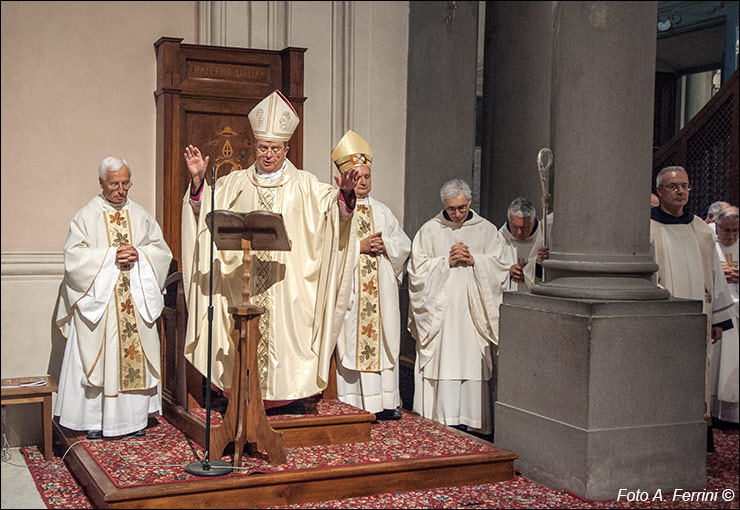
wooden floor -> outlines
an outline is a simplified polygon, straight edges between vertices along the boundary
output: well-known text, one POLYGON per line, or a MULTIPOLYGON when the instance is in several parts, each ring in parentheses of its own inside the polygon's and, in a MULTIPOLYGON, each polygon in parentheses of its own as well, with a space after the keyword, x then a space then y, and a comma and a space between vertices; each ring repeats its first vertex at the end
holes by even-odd
MULTIPOLYGON (((369 495, 392 491, 402 491, 445 486, 478 484, 508 480, 514 477, 513 461, 518 457, 516 453, 499 448, 497 452, 434 458, 412 459, 371 464, 349 465, 320 469, 252 474, 248 476, 208 478, 150 486, 142 486, 122 489, 116 488, 85 448, 80 445, 68 451, 64 459, 70 471, 84 489, 93 506, 100 509, 111 508, 253 508, 322 501, 369 495)), ((58 443, 65 451, 78 439, 55 422, 55 432, 58 443)))

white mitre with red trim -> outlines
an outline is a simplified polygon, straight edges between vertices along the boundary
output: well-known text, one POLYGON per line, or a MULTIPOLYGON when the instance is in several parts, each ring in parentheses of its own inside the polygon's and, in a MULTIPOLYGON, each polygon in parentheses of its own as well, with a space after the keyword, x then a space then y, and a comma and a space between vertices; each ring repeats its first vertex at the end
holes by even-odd
POLYGON ((248 115, 248 117, 255 139, 274 142, 288 142, 292 136, 300 121, 295 109, 280 91, 276 90, 254 107, 248 115))

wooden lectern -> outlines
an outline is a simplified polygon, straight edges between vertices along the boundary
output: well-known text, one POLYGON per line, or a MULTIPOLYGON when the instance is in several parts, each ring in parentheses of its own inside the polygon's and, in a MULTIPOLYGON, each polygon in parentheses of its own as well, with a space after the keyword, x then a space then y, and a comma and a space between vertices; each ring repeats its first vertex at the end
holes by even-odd
POLYGON ((260 337, 258 322, 265 309, 250 304, 251 250, 276 251, 289 251, 291 247, 281 215, 266 211, 254 211, 244 214, 223 210, 218 210, 207 214, 206 224, 211 226, 211 214, 214 214, 214 243, 219 250, 243 250, 243 278, 242 303, 237 307, 230 307, 228 311, 233 315, 235 320, 232 338, 236 347, 231 389, 228 405, 222 424, 213 427, 211 437, 210 460, 218 460, 229 443, 234 442, 234 467, 240 466, 245 441, 250 451, 259 450, 266 452, 271 463, 278 464, 287 462, 282 440, 282 432, 277 432, 268 424, 261 393, 257 365, 257 348, 260 337))

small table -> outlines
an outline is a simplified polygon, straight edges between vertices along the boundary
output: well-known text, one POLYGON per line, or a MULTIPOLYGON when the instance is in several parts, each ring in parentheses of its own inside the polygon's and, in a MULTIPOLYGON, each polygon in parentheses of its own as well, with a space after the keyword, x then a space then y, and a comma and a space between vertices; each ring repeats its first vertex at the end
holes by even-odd
POLYGON ((33 403, 42 403, 42 418, 44 438, 44 455, 47 462, 53 458, 52 448, 52 393, 57 392, 58 388, 56 380, 50 376, 42 376, 44 377, 2 379, 1 404, 6 405, 33 403), (16 386, 21 382, 28 382, 29 380, 40 381, 44 381, 45 385, 35 386, 7 387, 6 386, 16 386))

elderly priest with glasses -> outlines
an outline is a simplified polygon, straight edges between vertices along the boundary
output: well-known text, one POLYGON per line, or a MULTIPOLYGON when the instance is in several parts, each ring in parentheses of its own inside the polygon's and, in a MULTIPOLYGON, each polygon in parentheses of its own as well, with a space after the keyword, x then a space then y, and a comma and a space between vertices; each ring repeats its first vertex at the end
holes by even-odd
MULTIPOLYGON (((242 212, 263 210, 281 214, 292 246, 291 251, 251 252, 251 304, 266 308, 259 321, 260 338, 257 355, 260 386, 265 408, 301 414, 315 411, 316 396, 327 386, 331 358, 347 305, 351 284, 353 258, 347 254, 356 244, 351 227, 358 173, 354 168, 334 177, 339 189, 318 180, 313 174, 295 167, 287 158, 290 147, 288 143, 300 120, 292 105, 279 91, 274 91, 251 110, 248 116, 256 141, 256 162, 247 169, 234 171, 218 180, 215 192, 215 209, 242 212)), ((212 210, 210 185, 204 179, 209 159, 190 144, 184 154, 192 187, 184 198, 182 218, 183 272, 188 311, 185 357, 203 374, 207 374, 209 273, 210 269, 210 234, 205 217, 212 210)), ((216 251, 214 264, 212 380, 217 387, 229 392, 232 378, 234 346, 229 338, 234 320, 227 310, 241 302, 242 276, 242 251, 216 251)))
POLYGON ((76 213, 71 222, 64 250, 65 273, 60 292, 56 324, 67 339, 54 414, 59 416, 60 425, 73 430, 87 430, 87 439, 100 439, 104 436, 144 435, 149 414, 161 413, 160 344, 156 321, 164 307, 162 292, 172 256, 155 219, 142 207, 127 197, 131 184, 131 170, 124 159, 108 156, 101 163, 98 172, 102 192, 76 213))

